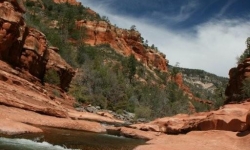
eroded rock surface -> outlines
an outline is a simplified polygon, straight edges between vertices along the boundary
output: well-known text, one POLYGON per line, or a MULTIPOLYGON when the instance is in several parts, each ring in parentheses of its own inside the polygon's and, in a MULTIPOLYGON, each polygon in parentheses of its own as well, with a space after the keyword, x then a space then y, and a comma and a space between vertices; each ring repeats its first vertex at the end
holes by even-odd
POLYGON ((110 24, 104 21, 94 21, 80 20, 82 21, 77 21, 76 24, 79 30, 81 30, 81 28, 86 28, 87 36, 85 40, 84 38, 84 42, 91 45, 110 44, 111 47, 121 54, 128 56, 132 54, 134 55, 137 60, 142 62, 143 63, 147 66, 159 69, 162 71, 167 71, 168 60, 165 59, 166 56, 164 54, 157 52, 153 49, 147 48, 143 45, 141 38, 142 38, 139 32, 134 30, 129 30, 121 29, 110 24))
POLYGON ((230 150, 245 150, 249 149, 250 145, 249 140, 250 142, 250 135, 249 131, 241 133, 225 131, 218 131, 212 130, 214 131, 196 131, 183 135, 161 135, 152 140, 148 141, 147 145, 139 146, 134 150, 171 150, 202 150, 223 150, 221 149, 230 150))
POLYGON ((75 100, 69 95, 65 91, 68 87, 75 73, 75 70, 63 60, 57 52, 59 51, 57 48, 48 46, 48 42, 45 35, 36 29, 34 28, 27 27, 22 16, 25 11, 21 5, 15 0, 0 0, 0 108, 0 116, 1 120, 0 127, 1 134, 14 134, 42 132, 39 128, 32 126, 34 125, 38 125, 62 128, 88 131, 95 132, 104 132, 107 130, 100 124, 103 122, 112 124, 115 123, 123 123, 122 121, 112 118, 84 112, 77 112, 73 107, 75 100), (55 71, 60 79, 60 87, 43 82, 45 75, 48 70, 52 70, 55 71))
POLYGON ((138 124, 132 125, 129 127, 133 128, 146 131, 163 132, 169 134, 176 134, 185 133, 196 130, 200 131, 213 130, 224 130, 238 132, 245 131, 249 129, 248 125, 247 124, 248 120, 246 119, 248 115, 248 112, 250 108, 250 102, 244 102, 246 103, 238 104, 229 104, 224 106, 220 109, 216 111, 197 113, 190 115, 185 114, 181 114, 174 116, 170 117, 160 118, 146 124, 138 124))
POLYGON ((55 70, 57 73, 60 79, 60 87, 65 90, 67 90, 69 87, 69 85, 76 72, 69 64, 67 64, 65 60, 61 58, 61 56, 57 53, 59 50, 58 48, 54 47, 49 47, 48 50, 49 51, 48 62, 46 66, 47 71, 50 70, 55 70))
POLYGON ((225 93, 227 97, 227 101, 224 103, 237 102, 238 102, 243 99, 242 98, 241 96, 243 95, 242 90, 243 82, 245 79, 250 77, 250 58, 248 58, 242 63, 238 64, 238 66, 234 68, 230 69, 229 74, 229 82, 227 87, 225 93))
MULTIPOLYGON (((53 50, 49 49, 46 37, 45 35, 36 29, 26 26, 23 16, 24 11, 17 2, 16 0, 9 1, 5 0, 1 0, 0 3, 0 59, 12 65, 13 67, 18 68, 23 72, 26 72, 37 78, 37 81, 43 82, 44 77, 47 69, 52 69, 56 70, 60 77, 60 84, 63 89, 67 89, 75 73, 74 69, 70 66, 57 54, 53 50), (49 66, 47 64, 49 60, 49 66), (55 64, 57 65, 50 65, 55 64)), ((23 78, 29 80, 30 76, 28 75, 24 75, 23 78)))
POLYGON ((14 135, 28 133, 39 133, 43 132, 42 130, 36 127, 33 127, 33 126, 22 123, 9 120, 5 119, 0 119, 0 134, 14 135))

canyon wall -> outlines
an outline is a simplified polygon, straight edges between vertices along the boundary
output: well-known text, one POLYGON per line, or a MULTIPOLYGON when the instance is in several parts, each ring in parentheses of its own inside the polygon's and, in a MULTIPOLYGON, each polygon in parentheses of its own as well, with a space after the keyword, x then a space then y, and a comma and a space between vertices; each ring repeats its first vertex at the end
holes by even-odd
POLYGON ((93 46, 96 45, 104 44, 108 44, 115 50, 119 53, 122 54, 126 56, 133 54, 137 60, 141 62, 147 66, 151 68, 156 68, 162 71, 167 71, 168 60, 167 60, 165 55, 157 51, 146 46, 142 43, 142 39, 141 35, 138 31, 134 30, 128 30, 119 28, 112 25, 104 21, 92 21, 83 20, 79 21, 76 21, 77 28, 80 30, 84 28, 87 35, 83 40, 86 44, 89 44, 93 46))
POLYGON ((238 64, 238 66, 234 68, 231 68, 229 72, 229 82, 226 89, 225 93, 227 97, 227 99, 225 103, 236 102, 242 100, 242 96, 243 94, 242 92, 243 82, 245 79, 250 77, 250 58, 246 58, 242 63, 238 64))
MULTIPOLYGON (((46 71, 48 68, 56 70, 60 79, 60 85, 62 89, 67 89, 71 80, 75 73, 74 69, 61 59, 60 55, 54 52, 54 50, 49 48, 45 35, 36 29, 31 27, 28 27, 24 21, 23 14, 25 12, 16 1, 5 1, 1 0, 0 3, 0 59, 10 64, 14 68, 19 70, 25 74, 29 74, 37 78, 41 82, 43 82, 46 71), (51 65, 55 63, 57 65, 51 65)), ((28 78, 31 76, 25 76, 24 74, 24 78, 28 78)))

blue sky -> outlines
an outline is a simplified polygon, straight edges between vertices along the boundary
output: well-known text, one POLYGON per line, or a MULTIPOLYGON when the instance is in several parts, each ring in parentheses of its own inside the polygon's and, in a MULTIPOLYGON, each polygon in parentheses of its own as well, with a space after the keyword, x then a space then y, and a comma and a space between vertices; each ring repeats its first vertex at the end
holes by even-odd
POLYGON ((246 38, 250 35, 250 0, 81 0, 82 4, 89 7, 97 12, 102 16, 107 16, 112 23, 122 28, 130 28, 131 25, 136 25, 136 27, 141 33, 143 37, 149 41, 149 44, 153 44, 158 47, 159 50, 165 54, 171 65, 173 65, 177 62, 179 62, 181 67, 200 69, 222 76, 227 77, 229 69, 236 66, 236 57, 242 53, 246 47, 245 42, 246 38))

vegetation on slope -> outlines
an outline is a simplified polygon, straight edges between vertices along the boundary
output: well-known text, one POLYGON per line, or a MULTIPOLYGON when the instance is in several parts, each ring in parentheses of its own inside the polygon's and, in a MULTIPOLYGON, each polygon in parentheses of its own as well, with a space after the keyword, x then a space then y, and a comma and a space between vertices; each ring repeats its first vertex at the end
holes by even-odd
MULTIPOLYGON (((132 112, 135 112, 138 118, 153 118, 177 114, 178 113, 189 113, 188 97, 178 86, 175 82, 168 80, 171 73, 162 72, 156 69, 152 71, 139 62, 137 62, 133 56, 125 57, 115 52, 108 44, 104 45, 98 45, 93 47, 85 44, 81 41, 87 36, 84 34, 85 29, 75 29, 75 20, 83 19, 90 20, 102 20, 109 21, 105 17, 101 17, 98 15, 88 13, 88 8, 81 6, 73 6, 66 3, 64 4, 56 4, 51 0, 42 0, 42 3, 34 2, 30 0, 26 0, 27 12, 25 16, 28 25, 38 28, 40 30, 46 35, 50 45, 57 46, 62 57, 70 64, 78 69, 77 77, 75 77, 69 92, 74 95, 79 104, 87 104, 98 105, 105 109, 109 109, 119 113, 125 110, 132 112), (55 27, 50 27, 50 24, 56 21, 57 23, 55 27), (73 39, 77 42, 70 42, 70 39, 73 39)), ((196 106, 204 110, 203 106, 196 106)), ((57 82, 54 78, 52 82, 57 82)))

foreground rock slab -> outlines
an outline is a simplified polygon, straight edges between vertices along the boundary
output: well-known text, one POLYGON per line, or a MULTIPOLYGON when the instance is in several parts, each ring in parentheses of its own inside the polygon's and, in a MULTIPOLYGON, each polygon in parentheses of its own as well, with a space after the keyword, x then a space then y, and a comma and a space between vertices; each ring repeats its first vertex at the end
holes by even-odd
POLYGON ((43 132, 42 130, 36 127, 33 127, 33 126, 22 123, 9 120, 5 119, 0 119, 0 134, 10 135, 14 135, 26 133, 39 133, 43 132))
POLYGON ((225 105, 218 110, 209 112, 196 113, 191 115, 183 114, 179 114, 175 116, 169 117, 160 118, 146 124, 136 124, 129 126, 132 128, 147 131, 162 132, 170 134, 175 134, 186 133, 191 131, 195 131, 218 130, 223 130, 236 132, 240 132, 245 131, 250 129, 250 124, 249 126, 250 118, 250 112, 249 114, 250 106, 250 102, 247 101, 240 104, 229 104, 225 105))
POLYGON ((161 135, 158 137, 154 139, 147 142, 148 145, 144 145, 136 147, 135 150, 202 150, 246 150, 250 148, 250 132, 236 133, 238 132, 221 131, 214 130, 210 131, 194 131, 184 135, 161 135))
POLYGON ((78 112, 73 110, 69 110, 68 115, 69 113, 69 117, 74 119, 81 120, 85 120, 97 122, 111 124, 115 124, 120 125, 125 123, 124 121, 118 120, 114 118, 107 117, 101 116, 97 114, 86 112, 78 112))
MULTIPOLYGON (((25 123, 26 124, 31 124, 29 125, 31 126, 27 126, 26 130, 31 132, 33 131, 33 127, 31 125, 38 125, 52 127, 67 129, 79 130, 86 131, 101 133, 106 131, 106 130, 100 123, 87 121, 81 120, 74 120, 67 118, 60 118, 49 116, 43 115, 30 111, 20 109, 12 107, 8 107, 3 105, 0 105, 0 118, 2 118, 6 120, 11 120, 15 122, 25 123)), ((13 126, 13 131, 9 132, 18 132, 18 128, 17 127, 17 131, 14 131, 15 128, 13 126)), ((0 126, 0 131, 2 128, 2 126, 0 126)))

